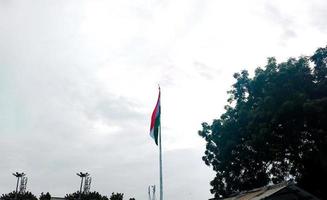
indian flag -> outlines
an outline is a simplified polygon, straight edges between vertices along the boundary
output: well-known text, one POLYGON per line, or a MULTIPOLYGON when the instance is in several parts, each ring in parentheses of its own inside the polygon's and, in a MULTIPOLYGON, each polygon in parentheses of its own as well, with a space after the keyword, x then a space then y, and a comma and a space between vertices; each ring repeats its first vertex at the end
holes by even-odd
POLYGON ((159 130, 160 122, 160 115, 161 111, 160 102, 160 87, 159 90, 158 99, 155 107, 152 114, 151 119, 150 132, 150 136, 154 139, 156 144, 158 145, 159 130))

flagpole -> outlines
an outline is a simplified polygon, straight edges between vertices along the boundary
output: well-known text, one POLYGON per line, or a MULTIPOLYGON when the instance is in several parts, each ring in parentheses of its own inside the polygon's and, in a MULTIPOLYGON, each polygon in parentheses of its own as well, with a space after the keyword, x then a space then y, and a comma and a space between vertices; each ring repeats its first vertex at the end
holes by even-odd
MULTIPOLYGON (((159 132, 159 158, 160 174, 160 200, 163 200, 163 184, 162 167, 162 145, 161 128, 161 119, 160 119, 159 132)), ((160 118, 161 118, 161 102, 160 103, 160 118)), ((161 96, 161 89, 159 84, 159 92, 161 96)), ((159 100, 161 101, 161 99, 159 100)))
POLYGON ((160 123, 159 130, 160 131, 159 138, 159 158, 160 162, 159 160, 160 170, 160 200, 163 200, 163 184, 162 169, 162 151, 161 136, 161 125, 160 123))

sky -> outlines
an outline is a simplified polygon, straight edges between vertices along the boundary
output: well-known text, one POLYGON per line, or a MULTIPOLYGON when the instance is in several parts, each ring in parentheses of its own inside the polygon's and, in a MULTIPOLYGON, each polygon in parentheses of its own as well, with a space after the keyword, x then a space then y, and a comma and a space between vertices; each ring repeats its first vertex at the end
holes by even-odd
POLYGON ((77 172, 89 172, 93 178, 91 189, 109 197, 112 192, 123 192, 126 199, 134 197, 138 200, 147 199, 147 186, 155 184, 159 187, 158 148, 149 135, 150 117, 158 96, 158 84, 161 85, 164 200, 195 200, 211 198, 209 183, 215 174, 201 159, 205 149, 205 141, 197 135, 202 122, 211 122, 222 114, 228 98, 227 92, 233 83, 232 74, 246 68, 252 75, 255 68, 264 66, 268 57, 274 56, 279 63, 290 57, 312 55, 317 48, 327 46, 327 0, 276 0, 272 1, 262 0, 119 0, 0 0, 0 190, 0 194, 15 190, 16 181, 12 173, 17 171, 26 173, 28 177, 27 189, 38 196, 42 192, 49 192, 54 196, 61 196, 78 190, 80 182, 77 172))

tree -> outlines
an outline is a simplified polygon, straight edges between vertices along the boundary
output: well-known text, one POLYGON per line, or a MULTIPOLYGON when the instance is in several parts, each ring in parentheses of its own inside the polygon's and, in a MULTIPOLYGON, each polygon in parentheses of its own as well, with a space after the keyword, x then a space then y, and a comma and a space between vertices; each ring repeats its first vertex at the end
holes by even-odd
POLYGON ((121 193, 112 193, 111 197, 110 195, 110 200, 123 200, 123 195, 125 194, 121 193))
MULTIPOLYGON (((83 193, 81 195, 81 200, 109 200, 107 196, 103 196, 97 192, 93 191, 95 192, 83 193)), ((75 192, 71 194, 66 194, 65 199, 68 200, 79 200, 80 193, 78 192, 80 191, 76 192, 75 192)))
MULTIPOLYGON (((30 192, 25 192, 23 193, 18 193, 17 196, 17 200, 37 200, 37 197, 30 192)), ((14 191, 12 192, 11 192, 7 194, 2 194, 2 197, 1 195, 0 200, 16 200, 16 192, 14 191)))
POLYGON ((39 198, 39 200, 51 200, 51 196, 49 192, 48 192, 45 194, 42 192, 39 198))
POLYGON ((326 191, 327 187, 324 183, 327 177, 327 47, 318 49, 312 57, 301 57, 297 59, 291 58, 286 62, 278 64, 274 58, 269 58, 267 65, 263 68, 256 68, 254 77, 250 78, 247 70, 234 74, 236 82, 228 92, 230 96, 224 112, 219 119, 213 120, 212 124, 202 123, 202 129, 198 134, 206 140, 206 148, 203 159, 206 165, 212 166, 217 175, 211 182, 212 187, 211 191, 217 199, 230 195, 234 193, 259 187, 272 183, 279 183, 286 180, 293 180, 301 187, 323 199, 327 199, 326 191))

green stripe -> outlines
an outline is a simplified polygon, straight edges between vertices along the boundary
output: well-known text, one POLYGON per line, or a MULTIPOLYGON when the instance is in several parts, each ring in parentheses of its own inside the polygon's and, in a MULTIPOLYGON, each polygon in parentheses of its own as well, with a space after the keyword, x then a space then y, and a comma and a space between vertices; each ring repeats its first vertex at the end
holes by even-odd
POLYGON ((154 134, 155 142, 158 146, 158 137, 160 122, 160 115, 157 117, 156 118, 154 126, 154 134))

